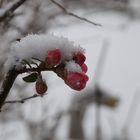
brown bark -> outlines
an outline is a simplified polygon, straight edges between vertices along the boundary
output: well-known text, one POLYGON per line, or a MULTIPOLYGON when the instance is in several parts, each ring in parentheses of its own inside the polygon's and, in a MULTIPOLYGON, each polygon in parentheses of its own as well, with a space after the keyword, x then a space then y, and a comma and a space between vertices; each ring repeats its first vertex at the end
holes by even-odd
POLYGON ((12 86, 18 74, 18 73, 14 68, 8 72, 2 84, 0 92, 0 109, 1 109, 5 101, 12 86))

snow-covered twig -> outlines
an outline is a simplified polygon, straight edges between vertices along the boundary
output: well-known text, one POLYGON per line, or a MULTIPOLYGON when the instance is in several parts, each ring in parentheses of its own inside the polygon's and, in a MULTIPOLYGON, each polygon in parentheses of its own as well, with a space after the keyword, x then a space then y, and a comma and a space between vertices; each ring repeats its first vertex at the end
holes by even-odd
POLYGON ((49 0, 57 6, 65 12, 63 13, 65 13, 76 18, 91 24, 95 26, 101 26, 101 24, 97 23, 94 22, 83 17, 77 15, 72 12, 67 10, 64 6, 54 0, 49 0))
POLYGON ((8 17, 11 16, 12 13, 26 1, 27 0, 19 0, 17 1, 9 6, 7 6, 9 7, 5 9, 0 15, 0 22, 1 22, 8 17))
POLYGON ((25 101, 35 98, 39 97, 43 97, 45 95, 47 94, 45 94, 42 96, 36 94, 33 95, 22 99, 17 100, 13 100, 5 101, 4 104, 18 103, 25 103, 25 101))

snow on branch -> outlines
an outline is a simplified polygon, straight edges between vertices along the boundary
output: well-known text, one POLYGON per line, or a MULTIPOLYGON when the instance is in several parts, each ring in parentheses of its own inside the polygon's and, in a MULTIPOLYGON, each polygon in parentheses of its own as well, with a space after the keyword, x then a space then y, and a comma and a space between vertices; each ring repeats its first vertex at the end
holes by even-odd
POLYGON ((71 16, 86 22, 95 26, 101 26, 101 24, 97 23, 94 22, 86 18, 79 16, 72 12, 68 10, 62 5, 56 1, 54 0, 50 0, 50 1, 60 8, 63 12, 71 16))
MULTIPOLYGON (((35 88, 38 95, 43 96, 46 92, 48 88, 46 81, 44 81, 41 72, 44 71, 52 71, 58 75, 63 81, 64 79, 64 83, 73 89, 79 91, 85 88, 86 84, 88 80, 88 76, 86 75, 87 69, 87 67, 85 63, 84 63, 86 59, 85 55, 85 51, 82 47, 74 45, 74 42, 68 40, 67 38, 54 36, 53 34, 31 34, 12 44, 13 45, 9 48, 11 49, 8 55, 4 65, 5 69, 6 72, 7 70, 7 74, 5 78, 1 87, 0 94, 0 108, 3 106, 10 90, 12 87, 16 78, 19 74, 25 73, 29 74, 27 76, 23 77, 23 80, 28 83, 33 82, 31 83, 35 82, 35 88)), ((17 102, 22 102, 29 99, 25 99, 18 101, 11 101, 12 103, 17 102)))
POLYGON ((12 15, 15 10, 23 4, 26 0, 19 0, 9 5, 4 9, 1 9, 0 12, 0 22, 1 22, 8 17, 12 15))
POLYGON ((44 60, 46 56, 49 51, 54 49, 59 48, 61 52, 62 56, 61 60, 63 61, 66 60, 71 60, 74 54, 78 52, 85 53, 85 51, 82 47, 74 45, 74 42, 68 40, 67 38, 54 36, 53 34, 31 34, 27 36, 18 41, 11 46, 11 50, 9 53, 7 61, 5 62, 5 66, 6 70, 9 69, 15 65, 16 65, 16 68, 21 67, 22 61, 26 59, 26 61, 27 59, 30 63, 34 58, 39 60, 42 61, 44 60))

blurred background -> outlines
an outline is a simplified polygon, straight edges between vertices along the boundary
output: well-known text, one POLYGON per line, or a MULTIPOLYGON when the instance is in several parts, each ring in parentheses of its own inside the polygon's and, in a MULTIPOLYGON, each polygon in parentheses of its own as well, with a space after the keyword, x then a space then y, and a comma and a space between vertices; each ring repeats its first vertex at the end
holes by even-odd
MULTIPOLYGON (((139 111, 140 105, 140 66, 139 62, 140 58, 140 1, 138 0, 57 0, 57 2, 64 6, 68 11, 102 25, 103 26, 93 26, 93 25, 66 14, 64 10, 50 0, 28 0, 17 9, 7 18, 0 20, 0 41, 1 53, 8 53, 10 46, 10 44, 20 38, 32 33, 52 33, 59 36, 64 36, 85 48, 86 52, 86 63, 88 66, 88 72, 89 80, 85 89, 79 92, 76 92, 68 87, 58 76, 51 72, 44 72, 43 74, 47 83, 49 88, 47 92, 48 94, 42 98, 36 98, 28 101, 23 104, 6 104, 0 114, 0 139, 3 140, 140 140, 140 109, 139 111)), ((21 76, 19 76, 11 90, 8 100, 21 99, 29 96, 35 94, 34 84, 28 84, 24 83, 21 76)), ((5 9, 16 1, 8 0, 0 0, 0 17, 5 9)), ((0 82, 2 82, 4 77, 3 63, 3 59, 0 55, 0 82)))

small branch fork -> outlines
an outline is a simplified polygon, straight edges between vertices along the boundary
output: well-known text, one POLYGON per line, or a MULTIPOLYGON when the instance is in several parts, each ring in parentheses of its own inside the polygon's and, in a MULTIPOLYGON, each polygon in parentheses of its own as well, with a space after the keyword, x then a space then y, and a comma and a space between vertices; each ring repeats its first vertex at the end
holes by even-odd
POLYGON ((6 18, 11 16, 15 10, 23 4, 26 0, 19 0, 17 1, 10 6, 6 9, 5 10, 1 15, 0 13, 0 22, 1 22, 6 19, 6 18))
POLYGON ((34 95, 21 99, 17 100, 13 100, 5 101, 4 104, 18 103, 25 103, 25 101, 35 98, 40 97, 42 97, 48 94, 45 94, 42 96, 35 94, 34 95))
POLYGON ((96 23, 87 19, 77 15, 69 11, 62 5, 54 0, 49 0, 58 7, 65 13, 71 16, 86 22, 95 26, 101 26, 101 24, 96 23))
MULTIPOLYGON (((22 68, 22 69, 17 71, 15 68, 14 68, 8 72, 2 84, 0 92, 0 110, 4 104, 9 103, 23 103, 27 100, 34 98, 39 97, 39 95, 35 95, 19 100, 9 101, 5 101, 8 95, 10 90, 12 87, 14 83, 14 82, 19 74, 31 72, 36 72, 40 73, 42 71, 54 71, 56 74, 63 66, 64 65, 59 65, 59 66, 51 68, 38 67, 32 68, 22 68)), ((58 76, 60 75, 58 74, 57 74, 58 76)))

